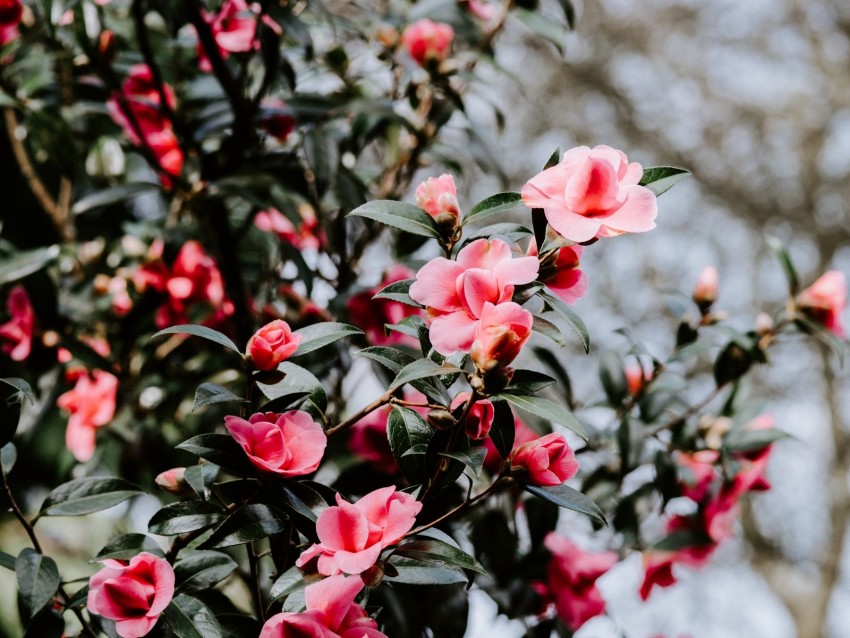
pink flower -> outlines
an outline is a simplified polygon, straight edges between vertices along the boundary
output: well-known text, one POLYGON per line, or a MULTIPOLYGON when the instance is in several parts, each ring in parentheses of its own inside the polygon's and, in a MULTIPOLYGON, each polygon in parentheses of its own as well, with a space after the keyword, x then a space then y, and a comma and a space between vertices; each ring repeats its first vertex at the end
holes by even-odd
MULTIPOLYGON (((495 415, 493 404, 484 398, 475 402, 470 409, 465 422, 465 431, 471 440, 480 440, 485 439, 488 435, 492 426, 495 415)), ((453 411, 466 403, 469 398, 469 392, 464 392, 457 395, 451 403, 451 410, 453 411)))
POLYGON ((234 416, 225 416, 226 428, 247 454, 251 462, 259 469, 288 477, 305 475, 314 472, 320 464, 328 440, 320 425, 314 422, 308 413, 296 409, 282 414, 269 413, 256 413, 247 420, 234 416))
POLYGON ((414 306, 395 301, 384 299, 373 299, 374 295, 389 284, 414 277, 414 273, 408 268, 402 264, 397 264, 388 270, 380 284, 375 287, 351 296, 346 304, 350 319, 354 324, 364 330, 370 343, 377 345, 389 345, 401 343, 415 346, 418 342, 410 336, 394 331, 386 332, 385 325, 398 323, 410 316, 418 316, 422 315, 422 310, 414 306))
POLYGON ((413 526, 422 504, 406 493, 397 491, 393 485, 368 493, 354 504, 348 503, 337 493, 337 505, 325 509, 317 518, 316 531, 320 542, 313 545, 301 554, 295 565, 302 567, 318 556, 317 569, 320 574, 333 575, 341 573, 358 574, 370 568, 377 561, 382 550, 400 540, 413 526))
POLYGON ((398 471, 398 466, 392 453, 387 436, 387 421, 390 410, 389 405, 383 408, 372 412, 358 421, 352 428, 349 436, 348 447, 353 453, 373 466, 375 470, 384 474, 393 474, 398 471))
MULTIPOLYGON (((210 27, 222 57, 226 59, 230 53, 237 53, 251 51, 259 45, 255 40, 257 23, 256 18, 245 0, 224 0, 218 12, 212 19, 210 27)), ((199 66, 201 71, 208 72, 212 71, 212 66, 200 43, 199 46, 199 66)))
POLYGON ((718 475, 716 466, 719 461, 719 453, 713 450, 702 450, 691 453, 678 452, 675 456, 676 464, 680 470, 680 485, 682 489, 682 494, 698 503, 703 502, 718 475))
POLYGON ((300 211, 302 219, 297 228, 289 218, 276 209, 271 208, 257 214, 255 218, 255 224, 258 229, 276 234, 281 241, 291 244, 300 250, 315 249, 319 248, 323 241, 323 234, 313 213, 304 208, 300 211))
POLYGON ((714 267, 708 266, 703 269, 699 275, 692 294, 692 298, 702 310, 707 310, 716 301, 718 294, 719 277, 717 271, 714 267))
MULTIPOLYGON (((574 303, 586 293, 588 286, 587 278, 584 272, 580 270, 580 260, 584 247, 577 245, 559 247, 554 260, 546 259, 545 264, 541 265, 538 279, 546 284, 551 291, 567 303, 574 303)), ((529 245, 527 254, 531 256, 539 256, 536 242, 533 238, 529 245)))
POLYGON ((96 369, 89 374, 83 373, 77 377, 74 388, 57 397, 57 407, 70 413, 66 434, 66 446, 79 462, 87 462, 92 456, 95 449, 95 433, 97 428, 107 425, 115 415, 118 380, 112 373, 96 369))
POLYGON ((19 36, 18 26, 21 21, 23 13, 23 5, 21 0, 0 0, 0 46, 3 46, 15 39, 19 36))
POLYGON ((544 539, 545 546, 553 554, 548 567, 548 589, 554 596, 558 616, 569 628, 575 631, 591 618, 605 612, 605 602, 596 586, 596 580, 610 569, 617 561, 617 555, 612 552, 590 553, 586 552, 565 538, 551 532, 544 539))
POLYGON ((306 611, 299 613, 284 612, 267 619, 258 638, 388 638, 379 631, 377 623, 369 617, 363 608, 354 602, 356 597, 365 585, 360 578, 335 575, 308 586, 305 590, 306 611))
POLYGON ((628 392, 631 396, 635 397, 639 395, 647 384, 652 381, 653 375, 651 371, 645 370, 643 366, 639 363, 630 363, 625 366, 624 372, 626 379, 628 392))
MULTIPOLYGON (((514 417, 515 429, 515 437, 512 451, 524 444, 535 440, 539 437, 538 433, 533 430, 518 417, 514 417)), ((498 473, 503 460, 492 441, 492 439, 488 438, 484 441, 484 445, 487 451, 484 463, 484 467, 492 474, 498 473)))
POLYGON ((477 368, 486 372, 509 365, 517 356, 530 337, 534 316, 514 302, 506 302, 495 305, 485 301, 480 317, 480 321, 476 329, 470 355, 477 368))
POLYGON ((294 354, 302 340, 302 336, 292 332, 288 323, 279 319, 267 324, 258 330, 249 340, 247 346, 247 353, 254 368, 263 371, 268 371, 276 369, 278 365, 294 354))
POLYGON ((277 98, 267 98, 262 100, 261 107, 260 127, 280 142, 285 142, 288 137, 295 127, 295 119, 291 110, 283 101, 277 98))
POLYGON ((183 494, 187 492, 191 493, 191 489, 187 489, 189 487, 185 479, 186 467, 176 467, 162 472, 155 477, 155 482, 157 486, 166 491, 176 494, 183 494))
POLYGON ((450 25, 437 22, 424 18, 406 27, 401 36, 401 43, 413 60, 423 67, 431 63, 438 63, 446 59, 449 54, 454 36, 454 30, 450 25))
POLYGON ((487 22, 495 16, 497 10, 495 6, 483 0, 468 0, 466 6, 470 13, 471 13, 483 21, 487 22))
POLYGON ((103 561, 105 567, 90 578, 87 602, 88 611, 116 622, 116 633, 123 638, 139 638, 148 634, 156 624, 160 615, 169 604, 174 594, 175 576, 172 568, 168 561, 147 552, 142 552, 130 560, 128 565, 122 561, 108 559, 103 561))
POLYGON ((432 344, 437 351, 447 356, 459 350, 467 353, 472 346, 485 303, 498 304, 511 300, 515 286, 533 282, 538 273, 538 260, 533 257, 512 258, 510 247, 502 240, 478 239, 460 250, 455 261, 440 257, 434 259, 420 269, 410 289, 411 298, 426 307, 431 329, 430 336, 432 344))
POLYGON ((452 175, 444 174, 438 177, 432 177, 419 184, 415 192, 418 205, 439 223, 445 219, 450 226, 456 226, 460 218, 460 211, 455 184, 452 175))
POLYGON ((550 225, 565 238, 576 243, 583 243, 595 238, 611 237, 628 232, 645 232, 655 227, 654 220, 657 214, 656 196, 647 188, 638 185, 642 175, 642 166, 637 163, 629 163, 625 154, 608 146, 601 145, 593 148, 579 147, 567 151, 560 163, 542 172, 527 182, 522 190, 523 201, 531 208, 542 208, 550 225))
POLYGON ((840 338, 845 338, 845 330, 842 318, 842 313, 847 305, 847 287, 844 274, 839 271, 829 271, 824 274, 808 288, 802 291, 797 297, 797 302, 801 310, 814 321, 821 324, 840 338))
POLYGON ((0 325, 0 350, 15 361, 24 361, 31 353, 32 338, 35 319, 34 312, 25 288, 20 285, 16 285, 10 290, 7 300, 7 309, 11 319, 4 324, 0 325))
MULTIPOLYGON (((733 480, 733 490, 740 494, 752 491, 766 491, 772 487, 765 475, 767 464, 773 445, 767 445, 763 447, 743 452, 735 452, 734 456, 738 462, 738 470, 733 480)), ((744 430, 755 430, 772 429, 774 425, 773 415, 763 414, 744 426, 744 430)))
POLYGON ((571 478, 577 473, 579 465, 572 450, 563 435, 556 433, 552 433, 520 445, 514 450, 510 458, 511 472, 522 481, 533 485, 546 486, 560 485, 571 478))

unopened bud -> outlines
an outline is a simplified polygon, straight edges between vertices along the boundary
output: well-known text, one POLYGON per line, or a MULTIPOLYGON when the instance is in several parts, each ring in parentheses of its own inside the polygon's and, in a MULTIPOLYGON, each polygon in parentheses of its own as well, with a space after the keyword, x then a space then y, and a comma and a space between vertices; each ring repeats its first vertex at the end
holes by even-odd
POLYGON ((430 410, 427 416, 427 421, 437 429, 450 429, 457 425, 457 420, 448 410, 440 409, 430 410))
POLYGON ((760 336, 765 336, 772 333, 775 327, 774 321, 771 316, 764 312, 760 312, 756 317, 755 328, 756 333, 760 336))
POLYGON ((155 479, 155 483, 162 489, 171 493, 180 495, 191 491, 185 480, 186 467, 177 467, 165 471, 159 474, 155 479))
POLYGON ((707 313, 717 298, 718 293, 719 275, 714 267, 708 266, 701 271, 692 294, 693 299, 700 309, 703 314, 707 313))
POLYGON ((115 56, 116 40, 115 34, 109 30, 105 30, 101 32, 98 40, 97 53, 98 62, 103 65, 110 65, 114 59, 115 56))

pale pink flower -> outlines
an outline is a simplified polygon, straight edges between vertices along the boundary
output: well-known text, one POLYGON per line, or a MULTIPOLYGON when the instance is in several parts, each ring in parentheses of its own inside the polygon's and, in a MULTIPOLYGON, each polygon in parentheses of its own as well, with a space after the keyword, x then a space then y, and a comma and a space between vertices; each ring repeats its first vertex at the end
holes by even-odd
POLYGON ((579 147, 567 151, 559 164, 543 171, 526 183, 522 189, 522 199, 528 207, 543 209, 549 223, 557 232, 570 241, 581 243, 597 238, 610 237, 629 232, 645 232, 655 227, 654 220, 657 214, 656 196, 647 188, 637 185, 642 177, 642 166, 637 163, 629 163, 625 154, 608 146, 601 145, 593 148, 579 147))
POLYGON ((116 622, 115 632, 123 638, 140 638, 150 632, 173 597, 175 586, 175 576, 169 561, 143 551, 128 562, 109 559, 103 561, 105 567, 90 578, 87 602, 88 611, 116 622))
POLYGON ((519 354, 522 348, 530 337, 533 320, 533 314, 511 301, 495 305, 485 301, 480 317, 480 321, 476 329, 470 353, 470 357, 478 369, 487 372, 509 365, 519 354))
POLYGON ((303 552, 296 562, 297 567, 302 567, 318 556, 317 569, 320 574, 331 575, 342 573, 359 574, 374 565, 383 549, 398 542, 413 526, 423 504, 407 493, 397 491, 393 485, 368 493, 353 505, 337 494, 337 504, 322 511, 317 520, 316 529, 319 541, 303 552))
POLYGON ((450 25, 433 21, 427 18, 423 18, 405 28, 401 36, 401 43, 413 60, 423 67, 433 62, 438 63, 446 59, 449 54, 454 36, 454 30, 450 25))
POLYGON ((300 613, 284 612, 271 617, 265 623, 258 638, 388 638, 379 631, 376 621, 369 617, 363 608, 353 601, 365 585, 360 578, 335 574, 305 588, 305 611, 300 613))
MULTIPOLYGON (((547 259, 547 264, 540 270, 538 279, 544 283, 557 296, 567 303, 574 303, 584 295, 589 287, 586 275, 580 268, 580 260, 584 247, 576 245, 558 247, 557 257, 550 263, 547 259)), ((539 256, 536 241, 532 239, 526 253, 531 256, 539 256)))
MULTIPOLYGON (((238 53, 250 51, 260 45, 255 39, 257 23, 256 17, 245 0, 224 0, 217 14, 211 18, 211 29, 222 58, 227 58, 230 53, 238 53)), ((201 44, 199 42, 199 67, 201 71, 208 72, 212 71, 212 66, 201 44)), ((210 20, 210 16, 206 15, 207 19, 210 20)))
MULTIPOLYGON (((483 399, 479 399, 473 404, 468 413, 464 426, 467 436, 473 440, 481 440, 486 438, 491 430, 495 415, 493 404, 489 400, 483 399)), ((467 391, 457 395, 451 403, 451 410, 453 411, 465 404, 468 400, 470 395, 467 391)))
POLYGON ((287 477, 306 475, 315 471, 321 462, 327 442, 327 438, 321 426, 315 422, 309 414, 303 411, 295 410, 281 414, 273 413, 256 413, 246 420, 236 416, 225 416, 225 427, 243 449, 252 463, 261 470, 287 477))
POLYGON ((256 370, 267 371, 274 370, 284 361, 294 354, 302 340, 302 336, 291 331, 289 324, 285 321, 278 319, 267 324, 261 328, 249 339, 246 350, 251 363, 256 370))
POLYGON ((389 299, 372 299, 374 295, 389 284, 414 277, 414 273, 406 265, 398 264, 389 269, 378 286, 352 295, 345 303, 351 322, 364 331, 369 342, 375 345, 391 345, 400 343, 415 346, 419 342, 411 336, 395 331, 387 331, 385 325, 398 323, 410 316, 419 316, 424 313, 420 308, 389 299))
POLYGON ((797 302, 801 310, 813 320, 819 323, 839 337, 845 338, 845 329, 843 323, 842 314, 847 305, 847 288, 845 276, 842 271, 828 271, 809 287, 801 292, 797 297, 797 302))
POLYGON ((693 299, 701 309, 707 309, 716 301, 718 294, 719 277, 717 271, 714 267, 707 266, 700 272, 692 294, 693 299))
POLYGON ((112 373, 96 369, 89 374, 84 372, 78 376, 74 388, 57 397, 57 407, 70 413, 66 434, 66 446, 79 462, 86 462, 92 457, 95 449, 95 433, 97 428, 107 425, 115 415, 118 380, 112 373))
POLYGON ((556 433, 551 433, 521 445, 514 450, 510 457, 511 473, 520 480, 532 485, 545 486, 551 486, 560 485, 571 478, 577 473, 579 466, 574 453, 563 435, 556 433))
POLYGON ((426 307, 431 329, 430 336, 432 344, 437 351, 447 356, 457 351, 470 352, 485 303, 498 304, 511 300, 515 286, 533 282, 538 273, 538 260, 532 256, 513 259, 510 247, 504 241, 479 239, 466 246, 459 252, 455 261, 440 257, 434 259, 420 269, 410 289, 411 298, 426 307))
POLYGON ((10 320, 0 326, 0 350, 15 361, 23 361, 28 357, 31 351, 33 330, 35 321, 35 315, 28 295, 24 287, 16 284, 10 291, 6 302, 10 320))
POLYGON ((460 218, 460 209, 457 197, 457 192, 453 177, 449 174, 444 174, 438 177, 432 177, 419 184, 416 189, 415 194, 419 207, 426 211, 431 217, 438 221, 445 219, 451 220, 456 225, 460 218))

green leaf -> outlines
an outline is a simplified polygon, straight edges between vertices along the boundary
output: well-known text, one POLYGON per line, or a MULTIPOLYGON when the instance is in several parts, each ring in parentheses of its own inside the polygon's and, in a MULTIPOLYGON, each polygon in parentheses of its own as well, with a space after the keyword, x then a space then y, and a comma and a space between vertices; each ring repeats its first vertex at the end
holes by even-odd
POLYGON ((471 478, 479 479, 487 452, 486 447, 474 447, 467 451, 441 452, 440 456, 451 458, 459 461, 464 464, 471 478))
POLYGON ((516 369, 511 379, 510 384, 505 391, 519 394, 528 395, 534 394, 552 385, 556 382, 553 378, 543 373, 530 370, 516 369))
POLYGON ((19 393, 18 398, 19 402, 22 402, 23 397, 26 397, 32 405, 36 404, 35 396, 29 383, 23 379, 14 377, 9 378, 0 378, 0 381, 15 388, 19 393))
POLYGON ((133 533, 121 535, 109 541, 89 562, 94 563, 107 559, 126 560, 130 559, 142 552, 148 552, 164 558, 164 554, 158 543, 145 534, 133 533))
POLYGON ((494 420, 490 432, 490 438, 502 459, 507 459, 513 447, 516 433, 516 423, 511 409, 506 401, 493 401, 494 413, 494 420))
POLYGON ((471 222, 479 222, 487 218, 505 211, 510 210, 522 205, 522 198, 520 193, 512 192, 505 192, 488 197, 474 206, 464 217, 462 221, 463 226, 471 222))
POLYGON ((556 21, 538 12, 520 8, 515 8, 512 13, 531 30, 538 35, 554 44, 557 48, 559 52, 563 56, 567 31, 566 27, 560 24, 556 21))
POLYGON ((276 579, 270 590, 267 605, 270 606, 282 598, 305 588, 309 585, 322 580, 322 576, 318 574, 306 575, 297 567, 293 566, 276 579))
POLYGON ((394 227, 412 234, 440 240, 441 235, 434 221, 428 214, 418 207, 410 204, 388 200, 377 200, 365 204, 350 212, 349 215, 360 216, 394 227))
POLYGON ((524 226, 512 223, 498 223, 484 227, 465 237, 464 244, 465 245, 476 239, 483 238, 503 237, 508 240, 508 243, 513 243, 525 237, 531 236, 533 234, 531 230, 524 226))
POLYGON ((243 354, 233 341, 223 334, 208 327, 194 324, 184 324, 169 327, 159 331, 150 338, 153 339, 170 334, 187 334, 200 337, 206 339, 223 346, 241 355, 243 354))
POLYGON ((200 498, 208 500, 210 496, 210 487, 218 476, 220 470, 219 466, 213 463, 206 463, 187 467, 185 473, 185 480, 200 498))
POLYGON ((77 215, 99 208, 116 204, 132 198, 134 196, 144 192, 156 191, 160 188, 158 184, 142 182, 133 182, 95 191, 81 198, 73 205, 71 210, 72 214, 77 215))
POLYGON ((183 594, 178 594, 169 604, 164 612, 165 619, 173 633, 179 638, 221 638, 222 634, 220 625, 210 608, 197 599, 183 594))
POLYGON ((606 350, 600 357, 599 368, 599 377, 608 399, 612 406, 620 406, 628 393, 628 384, 622 360, 615 352, 606 350))
POLYGON ((374 299, 384 299, 396 301, 407 305, 422 308, 422 306, 410 298, 409 293, 410 286, 416 279, 406 279, 391 283, 384 287, 371 298, 374 299))
POLYGON ((293 357, 309 353, 351 335, 362 335, 363 331, 358 328, 344 323, 328 322, 322 322, 307 326, 295 331, 295 334, 301 335, 302 339, 293 357))
POLYGON ((425 378, 434 377, 438 377, 446 374, 462 372, 459 368, 451 365, 441 365, 429 359, 419 359, 407 365, 401 369, 389 387, 392 389, 400 387, 407 383, 425 378))
POLYGON ((524 489, 534 495, 545 499, 563 508, 569 509, 586 515, 606 526, 607 522, 601 510, 591 498, 566 485, 548 486, 522 485, 524 489))
POLYGON ((542 397, 512 394, 506 392, 495 395, 508 401, 520 409, 554 423, 562 425, 573 431, 587 441, 587 435, 581 423, 564 407, 548 399, 542 397))
POLYGON ((138 487, 120 478, 95 476, 72 480, 59 486, 52 491, 45 500, 41 509, 40 516, 75 516, 87 514, 112 507, 132 497, 143 493, 138 487))
POLYGON ((767 429, 739 429, 728 434, 723 445, 724 449, 733 452, 748 452, 762 449, 778 441, 792 437, 788 433, 774 428, 767 429))
POLYGON ((469 582, 467 576, 461 569, 447 566, 441 563, 431 563, 409 558, 393 555, 388 562, 396 569, 397 575, 391 576, 387 575, 384 580, 393 583, 417 585, 443 585, 465 583, 469 582))
POLYGON ((60 249, 57 245, 26 251, 16 252, 10 257, 0 260, 0 286, 19 280, 40 270, 55 260, 60 255, 60 249))
POLYGON ((691 174, 688 170, 680 168, 660 166, 662 167, 652 167, 644 169, 642 178, 639 184, 647 187, 657 196, 661 195, 671 188, 678 182, 685 177, 691 174))
MULTIPOLYGON (((394 348, 378 346, 363 348, 356 355, 372 359, 397 374, 406 366, 416 361, 414 357, 403 351, 394 348)), ((423 393, 432 400, 445 405, 451 400, 443 384, 436 378, 426 378, 411 382, 411 386, 423 393)))
POLYGON ((202 548, 224 548, 263 539, 281 532, 285 530, 287 525, 286 516, 281 512, 267 505, 254 503, 242 507, 228 517, 203 544, 202 548))
POLYGON ((571 30, 575 28, 575 10, 571 1, 572 0, 558 0, 568 24, 571 30))
POLYGON ((202 434, 191 438, 176 446, 178 448, 205 459, 215 464, 241 475, 254 473, 254 469, 245 452, 237 442, 228 434, 211 433, 213 434, 202 434))
POLYGON ((212 588, 225 579, 239 566, 230 556, 222 552, 201 550, 192 552, 184 556, 174 564, 175 578, 178 592, 188 593, 203 591, 212 588))
POLYGON ((167 505, 156 512, 151 518, 148 524, 148 531, 153 534, 164 536, 173 536, 205 529, 216 525, 226 517, 219 506, 205 501, 192 500, 178 502, 167 505))
POLYGON ((267 398, 273 401, 277 399, 299 393, 306 392, 310 400, 323 411, 327 405, 327 396, 320 380, 308 370, 289 361, 285 361, 278 366, 278 371, 285 375, 282 382, 272 385, 258 383, 258 387, 267 398))
POLYGON ((11 442, 10 442, 0 447, 0 470, 3 474, 8 476, 11 472, 17 459, 17 451, 15 445, 11 442))
POLYGON ((692 530, 681 530, 671 534, 663 539, 651 548, 657 551, 676 551, 684 548, 706 546, 713 544, 712 540, 706 533, 692 530))
POLYGON ((768 245, 775 254, 781 265, 789 287, 789 294, 793 297, 797 295, 800 289, 799 278, 789 253, 785 245, 777 238, 769 235, 766 239, 768 245))
POLYGON ((60 578, 57 566, 54 560, 41 554, 30 548, 24 548, 18 556, 15 565, 19 599, 25 619, 28 620, 37 614, 55 596, 60 584, 60 578))
POLYGON ((88 597, 89 585, 86 584, 69 597, 66 607, 67 609, 81 608, 86 606, 88 597))
POLYGON ((421 481, 425 474, 425 454, 404 456, 406 452, 417 445, 428 445, 435 431, 433 427, 424 421, 420 415, 411 409, 398 406, 394 406, 389 415, 387 425, 387 433, 391 450, 399 466, 407 478, 413 483, 421 481))
POLYGON ((537 316, 533 317, 532 331, 551 340, 562 349, 566 346, 566 341, 561 330, 558 326, 544 318, 537 316))
POLYGON ((586 353, 589 353, 590 339, 588 329, 581 319, 566 303, 556 296, 544 290, 541 290, 536 293, 542 299, 559 315, 564 319, 579 338, 582 345, 586 353))
POLYGON ((439 563, 452 567, 457 567, 477 572, 484 575, 488 574, 482 565, 467 553, 445 542, 434 539, 416 539, 398 546, 393 555, 439 563))
POLYGON ((16 565, 16 558, 13 556, 4 552, 0 551, 0 566, 14 572, 16 565))
POLYGON ((244 403, 248 401, 236 395, 226 388, 218 384, 206 382, 198 386, 195 394, 192 412, 203 406, 220 403, 233 402, 239 402, 244 403))

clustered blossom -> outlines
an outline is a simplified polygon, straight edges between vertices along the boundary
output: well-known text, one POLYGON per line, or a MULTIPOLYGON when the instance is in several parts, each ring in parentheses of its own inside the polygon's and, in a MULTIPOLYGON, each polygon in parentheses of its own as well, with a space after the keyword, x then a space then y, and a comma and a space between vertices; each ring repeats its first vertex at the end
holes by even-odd
POLYGON ((316 566, 318 572, 325 575, 348 574, 360 574, 374 565, 383 549, 398 542, 413 526, 423 504, 410 495, 396 490, 393 485, 369 493, 353 504, 346 501, 337 493, 337 504, 322 511, 316 522, 316 533, 320 541, 303 552, 296 562, 297 567, 303 568, 313 559, 318 558, 316 566))
POLYGON ((401 36, 401 43, 410 57, 421 66, 425 67, 431 64, 442 62, 448 57, 454 37, 454 30, 450 25, 423 18, 407 26, 401 36))
POLYGON ((301 613, 286 612, 277 614, 268 619, 263 626, 259 638, 388 638, 378 628, 376 621, 368 616, 364 609, 353 601, 364 587, 363 579, 341 575, 335 575, 307 587, 304 592, 306 609, 301 613))
POLYGON ((96 369, 89 373, 84 371, 77 376, 74 387, 57 398, 57 406, 70 414, 66 434, 66 446, 79 462, 86 462, 93 456, 95 449, 96 430, 108 424, 114 416, 116 408, 116 398, 118 387, 118 379, 111 373, 96 369))
POLYGON ((23 361, 30 355, 35 319, 34 312, 27 293, 23 286, 17 285, 10 290, 6 304, 10 317, 9 321, 0 326, 0 350, 14 361, 23 361))
POLYGON ((327 438, 321 426, 315 422, 308 413, 296 409, 282 414, 272 413, 256 413, 246 420, 236 416, 225 416, 225 427, 243 449, 252 463, 261 470, 274 473, 285 477, 300 476, 312 473, 317 469, 322 459, 327 442, 327 438))
POLYGON ((274 320, 260 329, 249 339, 246 350, 250 361, 254 368, 261 371, 275 370, 280 364, 294 354, 301 342, 303 336, 292 332, 288 323, 282 320, 274 320))
POLYGON ((116 633, 123 638, 140 638, 150 632, 173 597, 175 588, 175 574, 168 560, 143 551, 128 562, 109 559, 103 561, 104 567, 90 578, 87 602, 88 611, 114 621, 116 633))
POLYGON ((395 331, 386 331, 385 325, 398 323, 409 316, 419 316, 423 314, 420 308, 389 299, 372 299, 380 290, 392 283, 413 278, 415 274, 408 268, 400 263, 389 269, 378 286, 350 296, 346 304, 347 311, 352 322, 364 331, 369 342, 374 345, 383 346, 397 344, 416 345, 416 340, 408 335, 395 331))
MULTIPOLYGON (((179 176, 183 168, 184 156, 170 120, 164 114, 161 96, 153 77, 151 69, 146 64, 138 64, 131 67, 119 93, 111 97, 107 102, 107 108, 113 120, 120 125, 131 142, 138 146, 147 146, 167 175, 174 177, 179 176)), ((162 88, 167 106, 173 111, 176 106, 176 100, 173 89, 165 82, 162 88)), ((165 176, 163 181, 167 187, 171 182, 165 176)))
POLYGON ((17 38, 19 34, 18 25, 20 24, 23 14, 23 3, 19 0, 0 0, 0 46, 3 46, 17 38))
POLYGON ((542 437, 523 443, 514 450, 510 457, 511 474, 522 481, 533 485, 544 486, 551 486, 560 485, 571 478, 577 473, 579 466, 574 453, 563 435, 556 433, 551 433, 542 437))
POLYGON ((839 271, 828 271, 809 287, 801 292, 797 297, 797 303, 801 311, 839 337, 845 338, 845 328, 843 322, 842 314, 847 306, 847 286, 844 274, 839 271))

